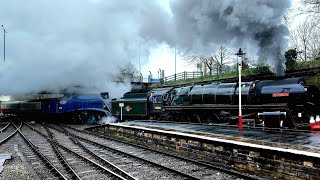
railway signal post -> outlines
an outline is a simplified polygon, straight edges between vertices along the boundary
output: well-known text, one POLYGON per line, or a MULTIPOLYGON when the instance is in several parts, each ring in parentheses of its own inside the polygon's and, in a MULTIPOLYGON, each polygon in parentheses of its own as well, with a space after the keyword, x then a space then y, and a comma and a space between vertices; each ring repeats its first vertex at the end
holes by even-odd
POLYGON ((239 51, 234 55, 237 55, 237 64, 239 83, 238 93, 239 97, 239 122, 238 120, 239 127, 240 132, 242 129, 242 111, 241 94, 241 76, 242 62, 242 58, 245 53, 243 52, 241 48, 239 48, 239 51), (238 61, 238 57, 240 57, 240 62, 238 61))

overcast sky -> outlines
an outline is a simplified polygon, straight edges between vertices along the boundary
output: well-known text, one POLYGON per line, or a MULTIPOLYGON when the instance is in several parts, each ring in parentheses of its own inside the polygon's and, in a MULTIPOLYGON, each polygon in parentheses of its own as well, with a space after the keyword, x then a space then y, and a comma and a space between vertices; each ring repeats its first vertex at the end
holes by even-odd
MULTIPOLYGON (((271 65, 282 64, 273 55, 283 51, 287 46, 288 28, 282 23, 282 15, 291 4, 289 0, 272 1, 266 0, 201 0, 109 0, 105 1, 101 0, 30 0, 26 1, 18 0, 0 0, 0 24, 3 24, 7 31, 6 38, 6 62, 0 61, 0 93, 5 94, 17 94, 35 92, 43 90, 55 91, 75 86, 82 86, 86 92, 93 92, 108 91, 120 94, 128 90, 128 86, 121 87, 122 91, 116 90, 115 84, 110 84, 112 75, 118 72, 118 68, 131 61, 138 70, 139 68, 139 44, 140 46, 140 61, 142 73, 146 77, 150 70, 155 78, 159 69, 165 70, 167 75, 172 75, 174 71, 174 46, 176 46, 178 54, 177 63, 177 72, 196 69, 192 67, 185 68, 180 56, 193 53, 210 54, 217 45, 226 44, 235 51, 240 47, 246 48, 249 53, 269 58, 271 65)), ((2 49, 4 45, 0 44, 0 58, 3 54, 2 49)), ((0 32, 0 42, 4 39, 0 32)))

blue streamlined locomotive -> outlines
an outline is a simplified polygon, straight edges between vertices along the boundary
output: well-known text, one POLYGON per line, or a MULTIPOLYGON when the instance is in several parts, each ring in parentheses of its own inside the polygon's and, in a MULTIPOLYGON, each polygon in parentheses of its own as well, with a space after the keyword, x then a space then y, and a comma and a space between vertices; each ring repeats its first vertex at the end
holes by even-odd
POLYGON ((32 118, 41 117, 43 121, 47 118, 51 119, 51 117, 61 119, 65 121, 82 123, 95 124, 100 120, 105 117, 111 116, 110 111, 111 111, 111 107, 109 98, 108 93, 103 93, 99 94, 78 94, 74 95, 54 94, 41 94, 31 100, 23 101, 10 101, 1 103, 1 111, 5 114, 14 114, 32 118))
MULTIPOLYGON (((123 119, 162 119, 172 121, 182 121, 204 123, 221 123, 236 124, 238 119, 238 108, 239 83, 218 83, 214 82, 210 84, 180 87, 158 88, 154 89, 149 92, 149 96, 153 96, 152 99, 158 99, 152 102, 146 94, 144 96, 131 98, 131 93, 127 94, 121 99, 111 101, 113 109, 112 114, 119 117, 120 113, 119 103, 123 103, 123 119)), ((319 98, 320 96, 319 90, 316 86, 309 85, 301 78, 278 78, 280 79, 248 82, 242 82, 241 89, 243 119, 246 123, 259 126, 290 128, 308 128, 310 119, 320 114, 319 98)))

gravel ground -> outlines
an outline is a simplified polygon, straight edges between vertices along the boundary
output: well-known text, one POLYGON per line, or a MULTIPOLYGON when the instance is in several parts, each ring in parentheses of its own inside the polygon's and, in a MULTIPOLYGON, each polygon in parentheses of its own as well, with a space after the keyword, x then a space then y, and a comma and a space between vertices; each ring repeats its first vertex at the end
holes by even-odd
POLYGON ((23 162, 20 157, 21 155, 20 149, 17 143, 17 142, 21 141, 19 139, 19 135, 15 135, 14 137, 4 144, 0 146, 0 153, 10 153, 12 154, 12 158, 10 160, 6 160, 4 166, 4 168, 0 175, 0 179, 7 179, 5 180, 12 179, 12 180, 19 179, 27 180, 31 179, 35 179, 28 170, 26 163, 23 162))

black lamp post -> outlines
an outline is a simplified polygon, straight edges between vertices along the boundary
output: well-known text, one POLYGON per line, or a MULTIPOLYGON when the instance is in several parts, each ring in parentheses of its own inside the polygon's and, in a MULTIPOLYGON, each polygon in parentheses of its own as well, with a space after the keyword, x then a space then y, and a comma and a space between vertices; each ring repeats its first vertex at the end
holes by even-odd
POLYGON ((243 55, 247 53, 244 53, 241 48, 239 48, 238 52, 234 54, 237 56, 237 78, 239 76, 238 72, 239 64, 238 57, 240 57, 241 59, 241 66, 242 64, 242 59, 243 55))

